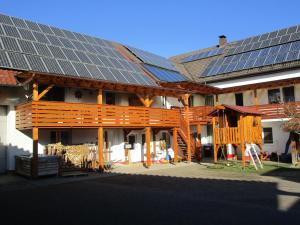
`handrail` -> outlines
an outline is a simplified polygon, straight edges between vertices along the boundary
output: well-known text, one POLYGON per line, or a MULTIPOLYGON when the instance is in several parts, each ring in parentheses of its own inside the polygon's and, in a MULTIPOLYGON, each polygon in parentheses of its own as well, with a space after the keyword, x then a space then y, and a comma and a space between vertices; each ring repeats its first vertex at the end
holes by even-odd
POLYGON ((179 110, 173 109, 174 110, 155 108, 149 108, 137 106, 123 106, 77 103, 56 102, 42 101, 33 101, 28 103, 16 106, 16 127, 19 129, 25 129, 33 126, 46 128, 55 127, 61 127, 65 128, 70 127, 84 127, 89 128, 102 126, 105 127, 144 127, 148 126, 153 127, 178 127, 179 123, 179 110))

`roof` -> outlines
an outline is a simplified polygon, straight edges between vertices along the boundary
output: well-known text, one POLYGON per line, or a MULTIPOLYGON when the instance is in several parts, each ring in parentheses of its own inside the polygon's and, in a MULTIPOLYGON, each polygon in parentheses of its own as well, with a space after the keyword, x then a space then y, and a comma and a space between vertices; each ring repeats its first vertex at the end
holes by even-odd
POLYGON ((15 76, 16 72, 11 70, 1 70, 0 68, 0 86, 13 86, 17 85, 17 82, 15 76))
POLYGON ((237 77, 252 75, 274 71, 283 70, 300 67, 300 25, 298 25, 251 37, 241 40, 227 43, 221 46, 218 45, 203 49, 175 56, 170 58, 175 64, 180 64, 182 68, 195 78, 193 80, 207 83, 222 80, 230 79, 237 77))
MULTIPOLYGON (((160 67, 164 70, 168 70, 175 71, 175 73, 169 73, 168 76, 172 76, 167 81, 187 79, 179 73, 171 61, 163 57, 145 51, 130 47, 131 51, 142 60, 142 63, 138 61, 132 61, 121 52, 117 46, 122 46, 121 44, 79 33, 66 30, 13 17, 0 14, 0 68, 5 69, 11 69, 19 71, 26 71, 34 73, 49 74, 59 76, 70 77, 93 80, 134 85, 149 86, 158 86, 157 82, 161 81, 161 77, 155 76, 150 76, 143 67, 143 63, 160 67)), ((163 76, 162 81, 166 81, 163 76)))
POLYGON ((263 114, 261 113, 254 108, 253 107, 243 106, 235 106, 223 104, 222 105, 215 107, 215 108, 211 113, 210 111, 209 115, 213 115, 217 113, 221 108, 232 110, 238 112, 242 114, 261 115, 263 114))

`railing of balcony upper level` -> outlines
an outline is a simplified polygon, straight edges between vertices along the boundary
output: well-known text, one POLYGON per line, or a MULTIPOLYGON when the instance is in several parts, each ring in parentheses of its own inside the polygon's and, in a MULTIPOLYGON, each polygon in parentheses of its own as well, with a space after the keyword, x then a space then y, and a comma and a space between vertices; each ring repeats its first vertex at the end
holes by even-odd
POLYGON ((95 104, 72 103, 60 102, 37 101, 34 101, 16 106, 16 129, 28 129, 32 127, 51 128, 67 128, 71 127, 76 128, 90 128, 102 126, 105 127, 148 127, 146 126, 155 127, 178 127, 179 125, 180 112, 176 109, 171 110, 158 108, 135 107, 129 106, 101 105, 95 104))

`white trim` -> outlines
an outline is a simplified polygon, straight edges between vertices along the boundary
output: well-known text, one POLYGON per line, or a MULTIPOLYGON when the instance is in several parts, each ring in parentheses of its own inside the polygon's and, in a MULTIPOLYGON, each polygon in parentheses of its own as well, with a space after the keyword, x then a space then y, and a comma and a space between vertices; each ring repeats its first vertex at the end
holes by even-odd
POLYGON ((281 118, 277 119, 262 119, 262 122, 282 122, 290 120, 290 118, 281 118))
POLYGON ((226 81, 219 82, 208 84, 214 87, 221 88, 225 88, 241 86, 259 83, 263 83, 273 81, 283 80, 287 79, 296 78, 300 77, 300 70, 298 69, 299 70, 288 71, 263 75, 252 76, 244 78, 233 79, 226 81))

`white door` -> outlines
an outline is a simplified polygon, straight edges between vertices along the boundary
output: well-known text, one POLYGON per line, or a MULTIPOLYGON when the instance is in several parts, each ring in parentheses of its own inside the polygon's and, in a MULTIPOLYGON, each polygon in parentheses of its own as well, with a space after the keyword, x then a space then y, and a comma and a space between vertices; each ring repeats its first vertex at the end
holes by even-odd
POLYGON ((6 170, 6 148, 7 150, 6 143, 7 125, 7 107, 5 106, 0 106, 0 173, 4 173, 6 170))

